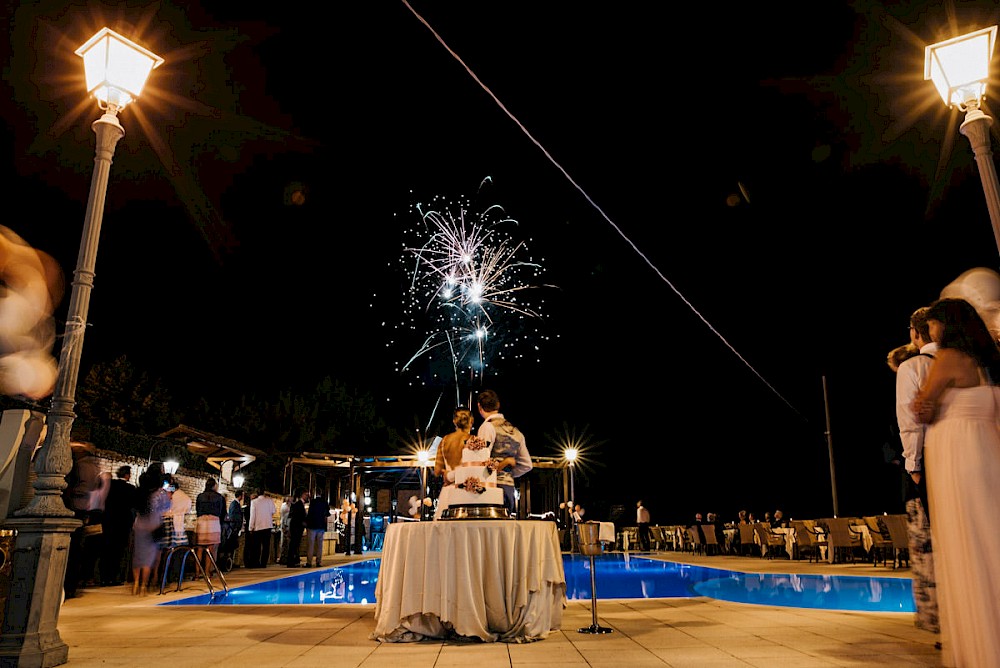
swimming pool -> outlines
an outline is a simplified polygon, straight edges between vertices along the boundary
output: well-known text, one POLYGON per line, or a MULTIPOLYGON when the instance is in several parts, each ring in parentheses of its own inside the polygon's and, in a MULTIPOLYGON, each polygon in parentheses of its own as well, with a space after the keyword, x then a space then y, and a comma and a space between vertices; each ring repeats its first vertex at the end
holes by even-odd
MULTIPOLYGON (((614 553, 595 557, 597 599, 648 599, 704 596, 726 601, 787 607, 880 612, 915 612, 910 578, 824 575, 746 573, 614 553)), ((374 604, 380 559, 372 559, 320 570, 313 570, 274 580, 230 589, 228 594, 203 594, 158 604, 165 606, 211 605, 374 604)), ((573 600, 591 600, 589 558, 576 555, 563 555, 568 599, 573 600)))

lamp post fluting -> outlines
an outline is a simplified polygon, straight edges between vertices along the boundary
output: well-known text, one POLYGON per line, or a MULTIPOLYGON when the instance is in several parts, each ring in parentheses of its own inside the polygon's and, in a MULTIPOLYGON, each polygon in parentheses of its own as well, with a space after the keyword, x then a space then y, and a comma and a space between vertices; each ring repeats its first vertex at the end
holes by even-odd
POLYGON ((65 477, 71 467, 70 435, 75 415, 73 411, 91 292, 94 284, 95 267, 110 170, 116 144, 125 135, 115 113, 110 110, 91 125, 97 137, 95 165, 88 200, 77 264, 75 269, 68 315, 59 360, 57 377, 48 413, 48 430, 44 446, 40 451, 35 466, 37 478, 34 484, 35 495, 27 505, 16 512, 16 516, 73 517, 73 513, 62 500, 62 491, 66 488, 65 477))
POLYGON ((1000 254, 1000 187, 991 148, 991 140, 990 129, 994 120, 980 109, 978 99, 974 104, 970 104, 967 110, 965 119, 959 129, 960 133, 967 137, 973 150, 979 173, 997 246, 1000 254))

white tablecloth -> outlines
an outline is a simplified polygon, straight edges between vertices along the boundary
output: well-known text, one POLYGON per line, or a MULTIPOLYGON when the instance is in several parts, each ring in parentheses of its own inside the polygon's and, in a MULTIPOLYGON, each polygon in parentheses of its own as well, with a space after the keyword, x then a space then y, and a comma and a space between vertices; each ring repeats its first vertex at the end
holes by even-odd
POLYGON ((785 541, 785 548, 789 558, 792 559, 794 555, 795 544, 796 540, 795 536, 794 529, 790 527, 778 527, 771 530, 776 533, 784 535, 785 541))
POLYGON ((599 540, 602 542, 615 543, 615 525, 611 522, 600 522, 599 531, 599 540))
POLYGON ((527 642, 546 638, 550 630, 560 629, 566 598, 566 583, 556 526, 549 521, 479 520, 441 521, 391 524, 386 533, 376 588, 375 629, 371 637, 379 641, 398 642, 419 641, 425 637, 444 638, 453 633, 486 641, 527 642))

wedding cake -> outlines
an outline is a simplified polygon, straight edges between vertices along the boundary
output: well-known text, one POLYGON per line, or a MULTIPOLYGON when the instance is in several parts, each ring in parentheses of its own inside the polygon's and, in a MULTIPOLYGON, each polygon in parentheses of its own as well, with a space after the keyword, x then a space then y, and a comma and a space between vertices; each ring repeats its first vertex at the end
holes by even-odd
POLYGON ((454 471, 454 487, 449 496, 448 502, 451 507, 462 505, 504 505, 503 490, 497 486, 496 480, 497 476, 495 469, 491 467, 490 448, 488 443, 476 436, 469 436, 462 451, 462 461, 454 471))

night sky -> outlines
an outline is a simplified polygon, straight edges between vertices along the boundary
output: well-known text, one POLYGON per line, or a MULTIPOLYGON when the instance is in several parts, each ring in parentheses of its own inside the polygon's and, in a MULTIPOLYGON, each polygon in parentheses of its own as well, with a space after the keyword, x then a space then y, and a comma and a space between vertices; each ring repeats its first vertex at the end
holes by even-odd
MULTIPOLYGON (((77 47, 106 24, 165 58, 141 99, 119 115, 125 130, 112 167, 82 367, 126 355, 184 396, 228 396, 309 384, 329 374, 372 393, 403 429, 448 430, 455 385, 428 377, 429 363, 398 371, 423 343, 406 297, 405 239, 421 222, 417 210, 467 200, 473 213, 495 204, 514 222, 505 228, 541 269, 521 298, 543 312, 540 318, 499 311, 511 347, 492 352, 481 385, 498 390, 506 416, 524 431, 532 454, 555 455, 560 434, 588 434, 593 446, 575 484, 590 519, 606 519, 611 505, 645 500, 656 522, 684 521, 697 512, 718 512, 728 521, 744 506, 758 515, 780 506, 792 518, 832 515, 826 413, 828 409, 841 515, 891 511, 899 489, 880 452, 893 418, 893 378, 884 361, 888 350, 907 341, 907 317, 968 268, 999 265, 979 176, 957 112, 946 109, 923 74, 924 45, 999 22, 995 3, 758 3, 703 9, 640 3, 387 1, 331 4, 324 17, 305 9, 213 2, 132 6, 7 3, 3 111, 8 211, 4 224, 58 260, 69 280, 75 263, 93 164, 95 103, 86 99, 77 47)), ((60 333, 69 300, 55 312, 60 333)))

